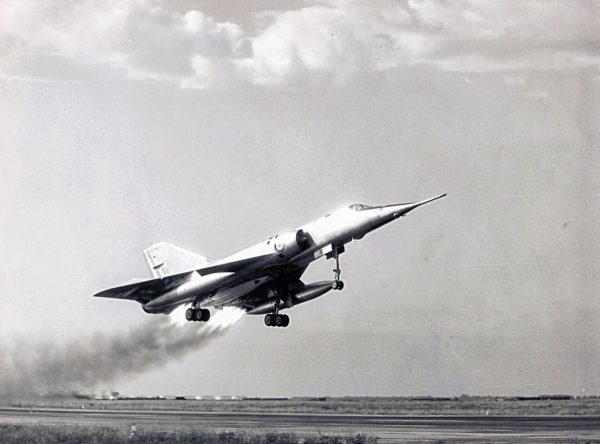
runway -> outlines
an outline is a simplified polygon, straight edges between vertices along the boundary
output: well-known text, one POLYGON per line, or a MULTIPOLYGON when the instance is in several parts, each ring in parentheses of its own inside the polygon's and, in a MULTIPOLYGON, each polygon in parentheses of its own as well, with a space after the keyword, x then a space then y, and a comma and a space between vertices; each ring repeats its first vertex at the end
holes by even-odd
POLYGON ((573 442, 577 440, 600 440, 600 416, 525 416, 519 417, 499 416, 416 416, 260 413, 208 412, 133 410, 104 410, 37 408, 0 408, 0 424, 56 424, 90 426, 98 425, 128 428, 133 422, 139 431, 148 430, 225 430, 229 431, 250 430, 260 433, 271 431, 294 433, 299 436, 332 435, 353 435, 360 433, 379 437, 381 443, 439 440, 449 441, 502 442, 573 442))

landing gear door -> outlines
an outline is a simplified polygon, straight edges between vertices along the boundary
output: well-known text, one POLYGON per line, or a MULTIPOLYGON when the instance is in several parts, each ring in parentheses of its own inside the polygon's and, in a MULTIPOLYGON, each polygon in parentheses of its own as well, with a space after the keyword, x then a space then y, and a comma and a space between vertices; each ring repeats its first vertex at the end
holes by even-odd
POLYGON ((326 258, 328 259, 335 258, 341 254, 345 252, 345 246, 343 245, 339 245, 339 246, 331 248, 329 252, 326 253, 326 258))
POLYGON ((316 259, 324 255, 328 255, 332 254, 333 249, 332 244, 329 244, 314 252, 314 258, 316 259))

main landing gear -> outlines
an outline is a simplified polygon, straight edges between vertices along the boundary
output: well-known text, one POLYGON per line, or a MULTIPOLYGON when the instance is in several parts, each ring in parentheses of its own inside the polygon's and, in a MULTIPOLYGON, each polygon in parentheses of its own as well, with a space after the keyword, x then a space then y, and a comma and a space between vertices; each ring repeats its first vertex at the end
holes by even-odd
POLYGON ((289 324, 289 317, 284 314, 267 314, 264 319, 265 325, 271 327, 287 327, 289 324))
POLYGON ((341 268, 340 270, 339 259, 339 252, 337 247, 332 248, 332 254, 335 259, 336 265, 336 266, 333 270, 333 271, 335 275, 334 280, 332 284, 332 289, 335 290, 342 290, 344 287, 344 282, 340 280, 341 268))
POLYGON ((274 313, 267 314, 264 319, 265 325, 269 327, 287 327, 290 321, 289 316, 283 314, 279 314, 280 299, 284 300, 284 306, 291 307, 292 305, 291 300, 288 305, 286 301, 290 298, 290 295, 287 281, 281 280, 279 287, 276 291, 276 297, 274 307, 274 313))
POLYGON ((207 322, 210 318, 210 311, 207 309, 202 309, 193 307, 187 309, 185 313, 186 320, 189 321, 207 322))

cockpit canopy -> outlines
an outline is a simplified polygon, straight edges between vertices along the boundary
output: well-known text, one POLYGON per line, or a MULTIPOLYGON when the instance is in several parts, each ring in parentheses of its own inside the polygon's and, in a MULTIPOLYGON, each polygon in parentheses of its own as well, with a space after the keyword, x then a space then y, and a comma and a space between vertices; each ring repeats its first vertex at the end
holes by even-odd
POLYGON ((362 204, 353 204, 348 207, 351 209, 357 211, 362 211, 370 209, 373 209, 374 207, 362 204))

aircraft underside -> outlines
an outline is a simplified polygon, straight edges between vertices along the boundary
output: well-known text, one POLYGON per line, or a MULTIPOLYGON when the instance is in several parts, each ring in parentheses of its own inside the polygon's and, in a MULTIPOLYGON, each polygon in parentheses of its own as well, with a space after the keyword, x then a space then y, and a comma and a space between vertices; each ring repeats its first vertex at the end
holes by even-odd
POLYGON ((210 312, 206 307, 210 306, 220 308, 227 306, 232 306, 245 310, 247 314, 256 315, 265 314, 264 321, 265 325, 271 327, 288 327, 290 320, 289 316, 279 312, 324 295, 331 290, 340 290, 344 289, 344 283, 340 278, 341 270, 339 264, 339 256, 344 250, 343 246, 331 249, 330 257, 335 259, 334 279, 329 281, 322 281, 309 284, 305 284, 299 279, 307 267, 273 267, 268 276, 260 276, 225 290, 221 289, 213 295, 199 297, 192 301, 191 305, 186 311, 186 320, 193 322, 207 322, 210 318, 210 312), (230 296, 236 293, 236 297, 230 296))

